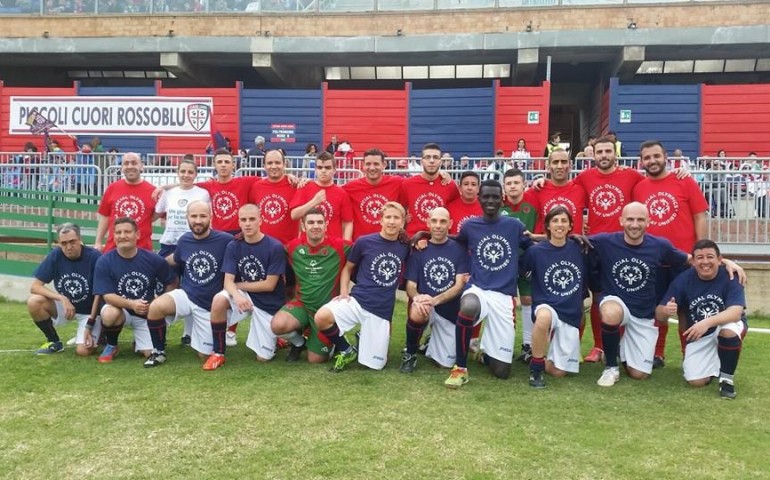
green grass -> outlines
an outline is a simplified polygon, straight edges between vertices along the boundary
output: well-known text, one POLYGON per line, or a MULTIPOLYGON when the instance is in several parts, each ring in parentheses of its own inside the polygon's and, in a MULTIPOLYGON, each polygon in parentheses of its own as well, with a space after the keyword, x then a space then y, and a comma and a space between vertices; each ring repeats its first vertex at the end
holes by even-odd
MULTIPOLYGON (((615 388, 602 389, 594 385, 602 367, 584 364, 579 375, 564 379, 549 379, 545 392, 528 388, 526 367, 517 363, 509 381, 494 380, 481 366, 471 365, 471 382, 459 391, 448 391, 442 384, 448 373, 420 359, 417 372, 409 376, 398 373, 399 353, 404 339, 403 305, 399 306, 394 323, 389 365, 380 373, 357 366, 337 375, 326 372, 326 366, 284 363, 285 350, 270 364, 257 364, 243 344, 248 328, 239 329, 239 346, 229 350, 227 366, 217 372, 203 372, 192 353, 178 348, 179 326, 171 327, 169 362, 161 368, 145 370, 140 359, 125 353, 109 366, 74 357, 73 348, 53 357, 38 358, 29 353, 0 353, 0 478, 56 478, 339 478, 524 479, 767 478, 770 441, 770 381, 766 369, 770 335, 748 335, 736 378, 738 399, 732 402, 719 400, 715 384, 700 390, 688 388, 682 379, 673 331, 670 335, 668 366, 643 383, 623 378, 615 388)), ((36 348, 43 340, 20 304, 0 304, 0 350, 36 348)), ((75 331, 69 325, 60 334, 66 341, 75 331)), ((127 331, 122 337, 126 350, 132 336, 127 331)), ((583 344, 587 352, 590 334, 583 344)))

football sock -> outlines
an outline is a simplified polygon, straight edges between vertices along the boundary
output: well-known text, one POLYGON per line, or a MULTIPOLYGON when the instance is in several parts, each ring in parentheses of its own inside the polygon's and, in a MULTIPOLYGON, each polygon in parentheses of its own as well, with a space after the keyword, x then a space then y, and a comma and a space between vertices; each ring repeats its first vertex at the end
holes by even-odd
POLYGON ((666 338, 669 328, 669 323, 666 319, 666 321, 658 324, 658 336, 655 347, 655 351, 654 355, 661 358, 665 357, 665 352, 666 338))
POLYGON ((53 322, 51 318, 40 321, 35 322, 36 326, 43 332, 48 342, 59 342, 60 339, 53 325, 53 322))
POLYGON ((530 370, 534 372, 540 372, 544 371, 545 367, 545 361, 544 357, 532 357, 530 361, 530 370))
POLYGON ((165 351, 166 341, 166 322, 164 317, 158 320, 152 320, 148 318, 147 323, 154 349, 158 351, 165 351))
POLYGON ((285 334, 279 335, 279 337, 285 339, 291 344, 296 347, 300 347, 304 345, 306 341, 304 336, 300 332, 296 330, 285 334))
POLYGON ((602 340, 602 346, 603 344, 606 360, 606 367, 617 367, 618 365, 619 343, 620 339, 619 326, 616 325, 612 326, 606 324, 602 324, 601 328, 602 340))
POLYGON ((184 324, 183 332, 183 336, 191 336, 193 324, 193 321, 192 316, 188 316, 184 318, 183 326, 184 324))
POLYGON ((346 352, 350 347, 350 345, 344 337, 340 333, 338 326, 335 321, 332 326, 328 328, 321 331, 334 345, 338 353, 346 352))
POLYGON ((237 331, 238 324, 236 323, 227 328, 227 331, 231 332, 236 333, 237 331))
POLYGON ((118 326, 110 327, 103 326, 103 332, 105 336, 108 345, 117 346, 118 344, 118 340, 120 332, 122 331, 123 325, 118 326))
POLYGON ((532 337, 532 333, 534 324, 532 320, 532 305, 523 305, 523 303, 521 307, 522 315, 521 323, 523 327, 522 330, 522 343, 526 345, 531 345, 532 337))
POLYGON ((456 341, 456 364, 460 367, 467 368, 467 361, 469 345, 473 334, 475 319, 463 316, 462 314, 458 314, 455 331, 456 341))
POLYGON ((472 334, 471 338, 472 338, 476 339, 480 337, 481 333, 481 329, 482 327, 481 322, 473 327, 472 334))
POLYGON ((226 351, 226 346, 225 335, 227 330, 227 326, 226 322, 222 323, 216 323, 212 322, 211 326, 213 337, 213 352, 224 355, 226 351))
POLYGON ((603 345, 602 326, 601 315, 598 301, 594 302, 592 301, 590 312, 591 325, 594 344, 594 347, 604 350, 603 345))
POLYGON ((726 337, 718 336, 718 356, 720 360, 720 382, 724 378, 729 377, 730 383, 732 383, 732 378, 736 370, 741 348, 741 341, 739 337, 726 337))
POLYGON ((418 349, 420 340, 422 336, 426 326, 426 324, 420 324, 416 323, 408 318, 406 328, 406 349, 407 353, 412 354, 416 354, 418 349))

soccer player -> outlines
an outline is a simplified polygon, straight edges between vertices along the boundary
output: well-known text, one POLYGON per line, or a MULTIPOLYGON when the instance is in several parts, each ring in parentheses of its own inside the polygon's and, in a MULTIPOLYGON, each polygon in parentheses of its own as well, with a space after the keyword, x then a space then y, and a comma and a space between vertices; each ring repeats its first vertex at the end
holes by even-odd
POLYGON ((232 155, 227 149, 218 149, 214 156, 214 164, 217 175, 214 180, 199 183, 196 185, 207 191, 211 198, 211 205, 213 216, 211 220, 211 229, 227 232, 233 235, 239 233, 238 212, 240 207, 248 202, 251 188, 255 183, 261 181, 259 176, 244 176, 238 177, 234 176, 236 166, 232 155))
POLYGON ((400 204, 388 201, 381 210, 381 232, 362 237, 354 244, 340 278, 340 295, 316 312, 315 321, 318 330, 334 344, 337 352, 332 370, 338 373, 358 358, 359 363, 372 369, 381 370, 386 364, 395 296, 402 270, 408 254, 409 247, 399 241, 399 234, 405 223, 406 212, 400 204), (361 324, 359 348, 351 346, 342 335, 354 328, 357 324, 361 324), (355 283, 351 288, 351 279, 355 283))
POLYGON ((299 231, 298 222, 290 217, 290 206, 297 188, 295 182, 291 182, 285 172, 286 162, 283 154, 278 150, 269 150, 264 157, 264 166, 268 176, 253 184, 250 190, 248 199, 249 203, 256 205, 259 209, 261 216, 260 231, 265 234, 280 241, 284 245, 297 238, 299 231))
POLYGON ((334 184, 334 177, 336 170, 334 157, 327 152, 323 152, 316 158, 315 173, 315 180, 297 191, 290 205, 292 220, 300 220, 310 208, 318 208, 323 211, 327 219, 329 235, 343 238, 347 240, 352 239, 353 229, 353 210, 350 199, 342 188, 334 184))
POLYGON ((514 328, 514 317, 513 310, 518 274, 519 250, 528 248, 531 244, 526 228, 520 220, 499 215, 503 198, 502 186, 495 180, 486 180, 481 183, 479 198, 483 211, 483 217, 468 219, 456 238, 470 253, 471 286, 463 292, 456 324, 456 363, 444 385, 450 388, 458 388, 467 383, 469 379, 467 364, 469 346, 474 326, 486 319, 486 327, 481 339, 481 350, 485 353, 484 359, 494 376, 505 379, 509 377, 513 358, 514 328))
POLYGON ((174 254, 165 260, 173 267, 178 265, 183 268, 181 287, 166 293, 157 298, 150 304, 147 319, 147 323, 152 341, 152 353, 144 363, 145 368, 157 367, 167 360, 165 351, 167 325, 183 317, 192 317, 193 323, 190 346, 202 356, 209 356, 213 350, 213 342, 210 315, 212 298, 223 289, 224 274, 222 268, 226 248, 233 237, 229 233, 212 230, 212 205, 202 201, 194 201, 188 205, 187 216, 190 232, 184 234, 180 237, 174 254), (170 317, 167 323, 166 316, 170 317))
POLYGON ((693 247, 693 267, 675 278, 657 309, 658 317, 667 318, 674 315, 683 307, 686 312, 686 328, 683 334, 687 342, 683 364, 684 379, 692 386, 701 387, 709 384, 714 376, 719 378, 721 398, 731 399, 735 398, 734 376, 747 326, 745 315, 746 306, 744 289, 737 278, 730 279, 726 269, 721 266, 722 258, 718 245, 710 240, 699 240, 693 247))
POLYGON ((350 243, 338 237, 327 237, 327 222, 321 209, 311 209, 305 215, 301 224, 304 233, 286 246, 289 263, 297 281, 296 296, 282 307, 271 320, 271 326, 273 333, 287 340, 292 347, 285 361, 292 362, 298 361, 303 350, 308 350, 307 358, 310 363, 321 363, 326 361, 332 344, 326 337, 319 333, 314 320, 314 316, 320 308, 339 294, 339 283, 341 274, 351 247, 350 243), (309 329, 307 340, 303 333, 309 329))
POLYGON ((122 179, 110 184, 104 192, 97 211, 98 222, 94 244, 94 248, 100 251, 108 251, 115 248, 115 241, 111 234, 114 220, 120 217, 126 217, 134 219, 137 223, 140 234, 137 245, 142 249, 152 250, 152 223, 157 217, 155 210, 156 203, 153 197, 154 186, 141 178, 143 164, 139 155, 129 151, 123 157, 121 165, 122 179), (107 243, 103 245, 105 235, 107 235, 107 243))
MULTIPOLYGON (((537 214, 543 219, 554 206, 562 205, 568 208, 573 218, 574 226, 573 233, 583 234, 583 211, 586 206, 586 194, 583 188, 569 179, 571 167, 568 153, 560 148, 556 148, 551 151, 547 161, 547 169, 550 174, 550 180, 544 182, 542 188, 533 190, 536 201, 541 210, 537 214)), ((535 229, 535 233, 543 233, 544 225, 538 224, 535 229)))
MULTIPOLYGON (((707 219, 708 203, 696 182, 690 177, 679 179, 667 169, 668 158, 664 146, 658 141, 643 142, 640 148, 641 163, 648 176, 637 183, 632 192, 632 199, 645 204, 650 214, 650 223, 647 231, 651 234, 667 238, 676 248, 689 253, 697 241, 706 238, 708 230, 707 219)), ((656 346, 654 366, 662 367, 665 363, 664 357, 668 322, 668 318, 663 318, 659 325, 659 334, 656 346)), ((674 276, 678 273, 670 268, 664 268, 660 273, 658 294, 662 296, 674 276)), ((681 328, 686 324, 684 309, 679 318, 681 328)), ((684 337, 680 337, 684 349, 684 337)))
POLYGON ((407 234, 411 236, 421 230, 428 221, 430 211, 437 207, 445 207, 459 197, 457 186, 454 182, 445 184, 440 180, 441 154, 441 149, 436 143, 429 143, 423 146, 421 163, 422 172, 418 175, 406 179, 402 184, 400 196, 400 203, 405 206, 409 221, 406 227, 407 234))
POLYGON ((94 303, 93 284, 95 265, 101 254, 96 250, 83 245, 80 233, 80 227, 71 223, 64 223, 57 230, 57 239, 59 248, 52 250, 35 270, 27 305, 28 311, 36 326, 42 331, 47 341, 36 351, 36 355, 46 355, 62 352, 64 348, 55 327, 75 319, 79 323, 76 338, 76 353, 81 356, 89 356, 96 346, 90 337, 87 342, 85 332, 92 329, 93 337, 99 338, 102 323, 97 321, 98 301, 94 303), (55 291, 45 286, 52 281, 55 291))
POLYGON ((277 240, 260 231, 261 219, 259 208, 252 204, 246 204, 239 209, 239 222, 243 236, 229 243, 225 252, 222 269, 224 273, 224 290, 214 297, 211 309, 211 328, 213 335, 213 351, 203 366, 203 370, 215 370, 225 364, 225 334, 228 324, 228 309, 232 312, 229 319, 231 324, 236 324, 250 316, 251 322, 246 346, 255 352, 259 361, 269 361, 275 356, 276 338, 270 327, 271 318, 283 305, 285 296, 283 276, 286 270, 286 261, 283 245, 277 240))
POLYGON ((478 198, 480 180, 478 174, 472 171, 466 171, 461 174, 460 183, 460 194, 458 198, 450 202, 446 207, 450 214, 452 221, 451 228, 449 233, 453 235, 457 234, 466 220, 473 217, 481 217, 482 211, 478 198))
POLYGON ((442 207, 437 207, 431 211, 427 225, 430 232, 430 238, 426 247, 422 250, 412 252, 409 257, 405 274, 407 295, 412 301, 408 316, 406 328, 406 347, 400 368, 401 373, 411 373, 415 370, 420 339, 427 324, 430 323, 432 332, 425 355, 443 367, 451 368, 455 362, 455 321, 460 305, 460 294, 466 283, 465 279, 469 271, 467 264, 467 252, 463 246, 448 237, 448 233, 452 226, 452 219, 448 210, 442 207))
POLYGON ((530 273, 535 320, 532 335, 529 384, 534 388, 545 388, 544 372, 556 377, 579 372, 580 354, 580 340, 579 329, 583 311, 583 291, 587 273, 587 262, 579 244, 568 237, 574 224, 569 210, 561 205, 549 210, 544 222, 548 240, 534 245, 525 252, 522 264, 522 271, 530 273))
POLYGON ((118 337, 124 326, 128 325, 134 330, 135 350, 147 357, 151 354, 152 346, 147 321, 149 306, 156 293, 156 283, 160 281, 167 291, 176 287, 178 280, 175 274, 164 259, 148 250, 138 248, 138 239, 140 235, 136 221, 128 217, 122 217, 114 220, 113 233, 116 249, 101 256, 96 264, 94 276, 94 294, 102 296, 106 304, 101 308, 101 316, 106 342, 105 347, 98 359, 99 363, 110 363, 119 352, 118 337))

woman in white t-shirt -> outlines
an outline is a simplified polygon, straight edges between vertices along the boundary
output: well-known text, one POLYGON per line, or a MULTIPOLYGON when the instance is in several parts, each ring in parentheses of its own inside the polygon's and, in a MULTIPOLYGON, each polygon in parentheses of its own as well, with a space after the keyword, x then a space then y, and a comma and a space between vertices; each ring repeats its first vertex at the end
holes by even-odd
POLYGON ((531 158, 530 152, 528 151, 526 146, 526 142, 524 138, 520 138, 517 142, 517 148, 512 152, 511 157, 513 159, 512 163, 513 167, 517 168, 523 171, 528 169, 528 159, 531 158))

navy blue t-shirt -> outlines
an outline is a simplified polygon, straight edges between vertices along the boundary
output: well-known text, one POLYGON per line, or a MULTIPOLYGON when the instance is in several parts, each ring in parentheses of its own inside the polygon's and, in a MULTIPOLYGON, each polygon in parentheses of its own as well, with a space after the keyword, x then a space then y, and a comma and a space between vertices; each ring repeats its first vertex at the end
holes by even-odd
POLYGON ((179 238, 173 259, 179 265, 183 265, 183 272, 181 282, 181 287, 191 301, 200 308, 210 311, 214 295, 223 290, 224 273, 222 269, 226 248, 233 238, 229 233, 212 230, 206 238, 197 241, 191 232, 187 232, 179 238))
MULTIPOLYGON (((176 279, 176 275, 165 261, 155 253, 139 248, 136 255, 131 258, 123 258, 116 249, 105 254, 97 261, 95 273, 94 293, 98 295, 116 294, 126 299, 133 300, 140 299, 150 302, 155 298, 156 284, 159 281, 168 286, 176 279)), ((129 313, 136 316, 143 317, 132 310, 128 309, 129 313)))
MULTIPOLYGON (((701 280, 694 268, 690 268, 675 278, 664 296, 660 301, 660 305, 664 305, 673 297, 679 308, 686 309, 687 328, 704 319, 715 315, 733 306, 740 306, 745 308, 746 304, 744 288, 740 283, 737 276, 730 281, 728 273, 724 267, 720 266, 717 276, 711 280, 701 280)), ((708 329, 707 335, 713 333, 716 327, 708 329)))
POLYGON ((531 239, 524 234, 526 227, 520 220, 510 217, 500 216, 490 222, 481 217, 476 217, 466 220, 456 238, 458 242, 466 246, 470 255, 470 269, 471 275, 470 284, 483 289, 514 296, 516 295, 519 263, 519 250, 527 249, 532 243, 531 239))
POLYGON ((665 264, 675 268, 687 264, 687 254, 678 250, 666 239, 648 234, 644 235, 643 242, 637 246, 625 243, 623 232, 597 234, 589 238, 593 245, 592 254, 597 256, 599 263, 601 288, 603 295, 614 295, 623 300, 632 315, 639 318, 652 319, 659 299, 656 294, 656 279, 659 267, 665 264))
POLYGON ((398 241, 387 240, 378 233, 361 236, 355 243, 348 257, 348 261, 353 263, 357 266, 354 280, 355 284, 349 294, 356 299, 363 309, 386 320, 391 321, 395 302, 395 295, 408 254, 409 247, 398 241))
POLYGON ((53 282, 55 290, 60 294, 66 296, 74 306, 77 314, 90 314, 93 302, 93 281, 95 268, 97 261, 101 256, 100 251, 83 245, 81 254, 77 259, 71 260, 66 257, 59 247, 50 252, 34 272, 34 277, 44 283, 53 282))
POLYGON ((252 244, 248 243, 244 240, 234 240, 228 244, 223 263, 223 272, 235 275, 235 282, 253 282, 265 280, 268 275, 279 275, 279 280, 273 292, 248 292, 252 302, 257 308, 271 314, 275 314, 283 306, 285 299, 285 287, 284 276, 286 269, 286 257, 283 245, 277 240, 269 236, 264 236, 262 240, 252 244))
POLYGON ((535 307, 544 304, 553 308, 557 313, 562 321, 578 329, 583 313, 583 291, 587 275, 587 259, 578 243, 570 240, 563 246, 556 246, 547 241, 539 243, 531 247, 525 252, 522 262, 522 273, 527 272, 531 273, 532 298, 533 302, 533 316, 535 307))
MULTIPOLYGON (((428 243, 427 247, 420 251, 412 251, 408 259, 405 278, 417 284, 417 291, 421 294, 436 296, 450 289, 455 283, 456 275, 469 273, 467 252, 463 246, 452 239, 448 239, 445 243, 441 244, 428 243)), ((459 293, 454 299, 435 307, 436 312, 446 319, 454 321, 461 305, 459 293)))

